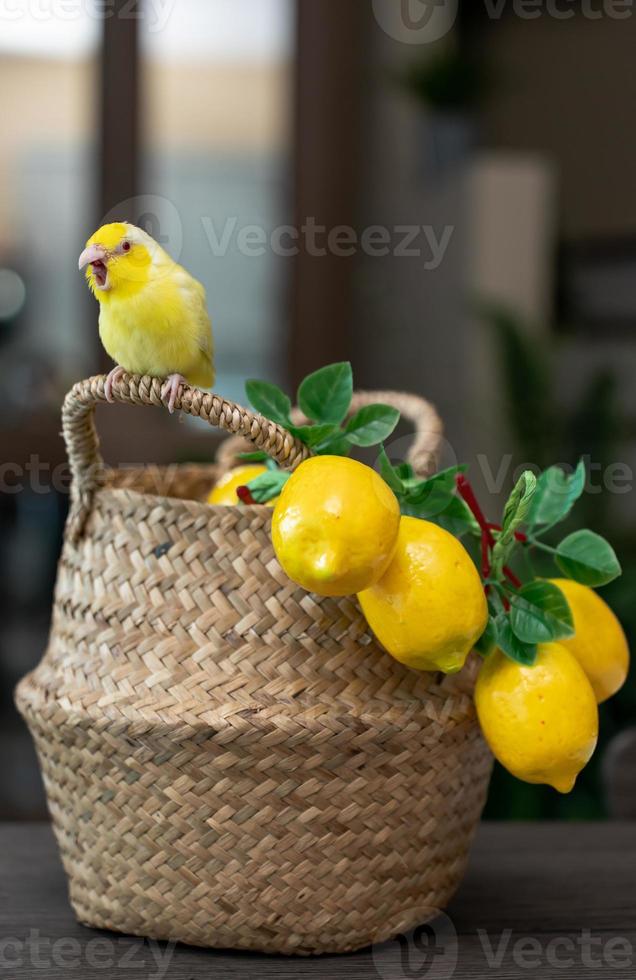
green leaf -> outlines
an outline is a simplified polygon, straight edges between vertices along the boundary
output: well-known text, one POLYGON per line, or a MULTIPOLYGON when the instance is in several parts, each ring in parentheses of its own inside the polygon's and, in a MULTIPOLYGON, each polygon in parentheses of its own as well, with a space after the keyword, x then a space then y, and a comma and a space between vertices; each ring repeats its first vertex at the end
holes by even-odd
POLYGON ((480 528, 472 513, 466 504, 460 497, 452 496, 448 505, 435 519, 438 524, 457 537, 461 537, 465 534, 469 533, 476 536, 480 536, 480 528))
POLYGON ((398 496, 404 492, 404 483, 400 475, 397 467, 394 467, 389 458, 383 445, 377 459, 380 474, 388 485, 398 496))
POLYGON ((497 644, 504 654, 517 663, 527 666, 533 666, 536 660, 537 652, 536 645, 523 642, 515 635, 512 629, 509 614, 500 612, 496 619, 497 644))
POLYGON ((252 452, 239 453, 238 458, 245 462, 251 462, 255 463, 260 462, 267 462, 270 458, 264 451, 256 451, 252 452))
POLYGON ((349 441, 339 428, 336 427, 336 435, 313 447, 314 452, 319 455, 331 455, 347 457, 350 453, 351 449, 351 445, 349 441))
MULTIPOLYGON (((457 474, 466 472, 469 467, 465 464, 450 467, 444 470, 439 471, 431 476, 425 478, 413 476, 406 480, 406 486, 411 490, 415 491, 419 488, 424 489, 434 483, 446 485, 448 489, 455 490, 455 479, 457 474)), ((403 466, 409 464, 401 464, 400 470, 403 466)))
POLYGON ((556 563, 566 576, 591 587, 597 587, 609 583, 621 574, 621 566, 612 547, 604 538, 589 530, 580 530, 566 537, 556 548, 556 563))
POLYGON ((248 380, 245 385, 246 393, 250 403, 255 410, 276 423, 288 427, 290 423, 291 402, 288 396, 277 386, 269 382, 254 380, 248 380))
POLYGON ((451 504, 453 498, 445 489, 443 486, 431 488, 431 491, 426 498, 417 503, 410 503, 410 498, 407 496, 399 496, 401 511, 404 516, 412 516, 424 520, 431 520, 439 523, 438 518, 447 511, 451 504))
POLYGON ((502 537, 509 538, 513 536, 515 531, 526 521, 537 486, 537 479, 531 471, 527 470, 522 473, 506 504, 504 511, 502 530, 502 537))
POLYGON ((545 581, 535 580, 522 588, 519 592, 511 597, 510 621, 512 630, 518 639, 526 643, 543 643, 574 636, 574 627, 572 614, 566 598, 557 586, 545 581))
POLYGON ((414 472, 413 468, 411 464, 407 462, 402 462, 395 467, 396 471, 402 480, 408 480, 414 478, 414 472))
POLYGON ((475 648, 484 658, 492 654, 497 646, 497 630, 496 621, 494 617, 490 614, 485 631, 475 645, 475 648))
POLYGON ((423 503, 434 493, 443 493, 447 496, 455 495, 455 478, 457 474, 465 472, 468 467, 464 466, 454 466, 439 472, 428 478, 424 479, 415 477, 404 480, 404 491, 408 498, 408 502, 415 505, 423 503))
POLYGON ((466 471, 467 466, 455 466, 439 472, 428 479, 412 478, 403 481, 403 493, 399 496, 403 514, 417 517, 421 519, 435 518, 448 510, 455 498, 455 478, 457 473, 466 471))
POLYGON ((253 498, 256 503, 265 503, 278 495, 289 478, 291 474, 280 470, 276 471, 268 471, 256 477, 246 484, 253 498))
POLYGON ((544 615, 552 621, 552 627, 554 631, 554 639, 567 638, 574 636, 575 631, 573 617, 569 604, 563 592, 556 584, 541 579, 537 579, 522 587, 519 594, 525 599, 541 609, 544 615))
POLYGON ((298 389, 298 403, 303 413, 312 420, 323 423, 340 423, 345 417, 350 405, 353 393, 353 381, 351 363, 341 362, 324 367, 305 378, 298 389))
POLYGON ((397 409, 382 404, 366 405, 352 417, 346 425, 345 432, 350 442, 356 446, 369 447, 381 443, 391 435, 399 421, 401 415, 397 409))
POLYGON ((515 533, 526 520, 536 490, 537 482, 536 478, 531 471, 525 471, 519 479, 508 499, 504 511, 502 530, 498 537, 492 552, 492 565, 495 576, 500 577, 504 566, 506 565, 515 546, 515 533))
POLYGON ((288 425, 288 430, 308 446, 313 447, 320 444, 341 431, 337 425, 329 424, 320 424, 318 425, 312 425, 298 426, 288 425))
POLYGON ((585 461, 581 460, 573 474, 566 473, 558 466, 551 467, 542 473, 538 478, 536 491, 527 518, 529 524, 546 524, 553 525, 565 519, 571 510, 574 504, 584 492, 586 479, 585 461))

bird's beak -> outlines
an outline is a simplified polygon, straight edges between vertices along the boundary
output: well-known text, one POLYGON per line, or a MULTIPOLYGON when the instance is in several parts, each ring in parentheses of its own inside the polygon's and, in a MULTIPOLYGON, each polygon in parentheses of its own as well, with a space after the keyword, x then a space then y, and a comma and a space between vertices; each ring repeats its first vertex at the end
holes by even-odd
POLYGON ((90 265, 91 269, 90 281, 93 288, 102 292, 106 291, 110 288, 109 281, 109 274, 107 264, 110 257, 108 251, 98 244, 94 244, 87 247, 80 256, 79 261, 79 270, 83 269, 85 266, 90 265))
POLYGON ((84 249, 79 258, 78 266, 80 271, 87 265, 99 262, 105 263, 108 257, 108 253, 102 246, 95 244, 84 249))

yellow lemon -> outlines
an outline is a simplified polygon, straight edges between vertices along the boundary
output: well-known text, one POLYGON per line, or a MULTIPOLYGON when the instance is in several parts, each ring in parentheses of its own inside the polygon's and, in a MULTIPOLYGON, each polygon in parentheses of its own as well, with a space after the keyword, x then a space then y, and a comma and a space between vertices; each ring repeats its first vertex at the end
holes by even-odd
MULTIPOLYGON (((258 464, 251 464, 236 467, 224 474, 216 484, 208 496, 207 503, 215 505, 238 505, 240 502, 236 492, 238 488, 245 485, 268 470, 265 466, 258 464)), ((274 506, 278 497, 267 502, 267 506, 274 506)))
POLYGON ((563 592, 570 606, 574 618, 575 636, 560 641, 576 658, 585 672, 594 690, 598 703, 605 701, 622 687, 629 669, 629 650, 624 632, 615 614, 597 593, 588 587, 568 579, 553 579, 553 583, 563 592))
POLYGON ((383 577, 371 588, 360 593, 358 597, 367 622, 378 639, 390 654, 402 663, 419 670, 455 672, 462 668, 470 651, 485 629, 488 615, 487 604, 481 580, 474 563, 458 539, 435 524, 411 517, 402 517, 395 554, 383 577))
POLYGON ((307 590, 325 596, 341 596, 351 594, 369 586, 383 574, 394 552, 400 519, 399 505, 395 496, 383 479, 371 468, 348 458, 333 456, 317 456, 303 462, 284 486, 274 511, 272 523, 272 539, 277 558, 290 579, 307 590))
POLYGON ((558 642, 539 645, 535 666, 529 667, 514 662, 498 650, 488 657, 481 668, 475 690, 475 702, 482 731, 495 757, 513 776, 530 783, 546 783, 565 794, 573 788, 577 776, 590 759, 596 746, 598 734, 598 710, 593 690, 583 670, 573 655, 558 642))

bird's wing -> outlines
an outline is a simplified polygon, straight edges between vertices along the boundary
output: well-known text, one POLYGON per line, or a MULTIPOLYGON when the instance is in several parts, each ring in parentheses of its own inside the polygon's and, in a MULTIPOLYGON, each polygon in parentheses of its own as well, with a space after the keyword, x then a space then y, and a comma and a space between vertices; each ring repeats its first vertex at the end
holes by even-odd
POLYGON ((213 343, 211 321, 207 309, 206 291, 202 284, 195 280, 197 288, 199 303, 199 309, 198 318, 200 325, 200 333, 198 339, 202 353, 207 354, 211 360, 213 353, 213 343))
POLYGON ((183 287, 195 334, 193 338, 199 355, 196 371, 197 383, 204 387, 212 386, 214 379, 214 351, 211 322, 207 310, 206 292, 204 286, 183 269, 183 287))

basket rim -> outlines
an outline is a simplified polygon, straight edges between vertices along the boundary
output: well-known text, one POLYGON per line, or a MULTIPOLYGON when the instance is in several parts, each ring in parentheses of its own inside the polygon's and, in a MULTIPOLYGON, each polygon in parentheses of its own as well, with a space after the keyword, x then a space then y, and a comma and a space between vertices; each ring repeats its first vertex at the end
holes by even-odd
MULTIPOLYGON (((211 504, 204 500, 188 497, 173 496, 163 493, 155 493, 145 490, 139 490, 122 486, 115 486, 108 484, 95 490, 94 495, 95 502, 110 498, 116 500, 122 495, 148 504, 154 501, 169 502, 170 506, 179 505, 184 505, 184 509, 191 511, 200 511, 202 515, 209 513, 219 516, 224 515, 231 515, 235 512, 237 517, 246 512, 266 513, 271 515, 273 509, 266 504, 247 504, 233 505, 211 504)), ((119 473, 134 472, 120 468, 113 468, 108 473, 119 473)), ((189 464, 173 464, 183 469, 190 468, 189 464)), ((156 468, 163 470, 169 470, 170 466, 156 468)), ((136 468, 137 473, 144 468, 136 468)))

